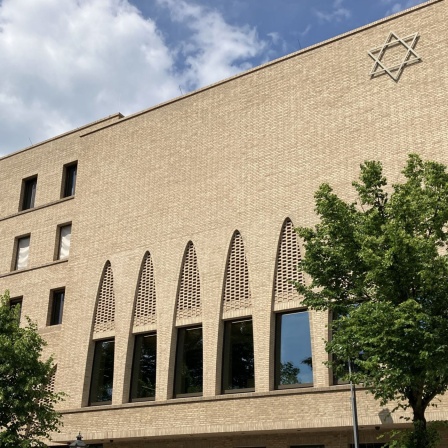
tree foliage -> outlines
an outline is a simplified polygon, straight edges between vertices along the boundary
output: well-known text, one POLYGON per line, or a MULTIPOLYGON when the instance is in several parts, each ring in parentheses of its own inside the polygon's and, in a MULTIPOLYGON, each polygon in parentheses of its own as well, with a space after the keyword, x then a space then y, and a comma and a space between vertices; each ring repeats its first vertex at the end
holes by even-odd
POLYGON ((50 437, 50 432, 57 431, 61 421, 59 413, 54 410, 54 404, 62 400, 63 394, 52 392, 49 387, 54 368, 52 358, 42 361, 41 356, 45 342, 38 333, 36 325, 27 318, 27 324, 24 328, 19 326, 20 314, 20 307, 9 308, 9 295, 7 291, 0 299, 0 447, 5 448, 24 448, 47 447, 41 440, 50 437))
POLYGON ((314 309, 335 311, 339 317, 333 321, 333 336, 326 349, 340 360, 352 359, 356 367, 351 379, 356 383, 362 383, 383 405, 391 401, 398 402, 398 407, 412 409, 414 422, 421 432, 426 430, 425 411, 437 395, 443 394, 448 388, 448 283, 447 231, 448 215, 448 175, 445 165, 430 161, 424 161, 417 155, 411 154, 403 171, 404 181, 388 187, 380 162, 369 161, 362 164, 359 181, 353 183, 358 198, 356 202, 348 203, 337 196, 328 184, 323 184, 315 194, 316 206, 319 221, 315 228, 298 228, 298 233, 305 240, 306 254, 300 267, 312 277, 312 283, 308 286, 296 284, 298 291, 305 296, 305 304, 314 309))

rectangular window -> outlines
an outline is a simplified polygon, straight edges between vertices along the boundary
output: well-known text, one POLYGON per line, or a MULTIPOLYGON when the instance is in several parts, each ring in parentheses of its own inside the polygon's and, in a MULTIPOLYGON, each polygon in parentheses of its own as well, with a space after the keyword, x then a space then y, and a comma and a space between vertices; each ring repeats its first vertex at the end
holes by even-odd
POLYGON ((15 250, 15 256, 13 266, 13 270, 19 270, 24 269, 28 267, 29 257, 30 239, 30 235, 24 236, 16 239, 15 250))
MULTIPOLYGON (((359 448, 382 448, 386 446, 385 444, 381 443, 360 443, 359 446, 359 448)), ((355 446, 354 444, 350 444, 350 448, 354 448, 355 446)))
POLYGON ((52 326, 61 324, 62 322, 63 311, 65 295, 65 288, 55 290, 51 291, 50 296, 50 312, 48 325, 52 326))
POLYGON ((9 305, 10 309, 12 309, 18 306, 19 306, 19 322, 21 317, 22 307, 23 297, 17 297, 15 298, 10 298, 9 305))
POLYGON ((135 336, 134 356, 133 359, 131 383, 130 400, 134 401, 155 400, 156 379, 157 351, 157 338, 156 333, 150 333, 135 336))
POLYGON ((312 359, 309 318, 308 311, 298 311, 289 313, 277 314, 276 319, 276 339, 275 362, 275 384, 278 389, 305 386, 311 386, 313 382, 312 359))
POLYGON ((253 332, 252 319, 235 321, 226 321, 224 331, 223 364, 223 382, 222 386, 224 393, 254 391, 255 386, 254 363, 254 355, 253 332))
POLYGON ((91 382, 89 402, 90 405, 98 405, 111 404, 112 400, 113 384, 114 358, 114 339, 109 340, 97 341, 95 344, 94 358, 93 362, 91 382))
POLYGON ((68 223, 67 225, 59 226, 58 229, 58 238, 57 259, 60 260, 67 259, 69 256, 71 237, 71 231, 72 225, 68 223))
POLYGON ((63 198, 73 196, 75 193, 76 182, 77 172, 77 162, 74 162, 64 166, 63 177, 62 193, 61 197, 63 198))
POLYGON ((290 446, 290 448, 325 448, 325 446, 323 445, 293 445, 295 446, 290 446))
POLYGON ((30 209, 34 207, 35 199, 37 184, 37 175, 30 178, 22 180, 21 202, 19 211, 30 209))
POLYGON ((175 376, 174 395, 177 397, 181 396, 202 395, 203 387, 203 342, 202 327, 198 327, 190 328, 186 327, 178 329, 177 351, 176 360, 175 376))

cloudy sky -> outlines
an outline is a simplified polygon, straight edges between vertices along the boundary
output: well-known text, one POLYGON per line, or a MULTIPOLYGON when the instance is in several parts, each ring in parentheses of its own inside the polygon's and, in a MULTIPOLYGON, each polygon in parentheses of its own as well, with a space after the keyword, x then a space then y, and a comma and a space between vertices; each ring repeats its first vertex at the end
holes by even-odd
POLYGON ((117 112, 127 115, 233 75, 240 72, 423 2, 423 0, 0 0, 0 156, 17 150, 117 112))

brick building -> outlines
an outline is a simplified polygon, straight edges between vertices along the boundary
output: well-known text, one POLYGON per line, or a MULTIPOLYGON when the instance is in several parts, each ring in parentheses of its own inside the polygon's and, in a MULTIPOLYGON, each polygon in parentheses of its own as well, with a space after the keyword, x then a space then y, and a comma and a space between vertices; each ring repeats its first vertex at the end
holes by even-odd
MULTIPOLYGON (((128 117, 116 114, 0 159, 0 290, 10 289, 12 299, 22 303, 22 312, 37 322, 57 365, 53 387, 69 394, 60 407, 65 422, 60 434, 55 434, 53 445, 65 445, 81 430, 86 442, 105 447, 167 448, 306 447, 348 448, 353 441, 349 387, 335 382, 324 362, 328 359, 323 340, 328 337, 328 314, 306 311, 287 279, 307 280, 294 270, 303 249, 292 228, 315 224, 313 193, 322 182, 329 182, 341 196, 351 197, 351 181, 357 177, 360 163, 369 159, 382 160, 388 180, 396 181, 409 152, 417 152, 425 158, 448 164, 448 1, 433 0, 396 15, 258 67, 234 77, 128 117)), ((403 423, 399 414, 391 415, 368 395, 359 390, 358 405, 361 443, 376 443, 378 434, 403 423)), ((444 399, 427 414, 435 420, 448 420, 448 401, 444 399)))

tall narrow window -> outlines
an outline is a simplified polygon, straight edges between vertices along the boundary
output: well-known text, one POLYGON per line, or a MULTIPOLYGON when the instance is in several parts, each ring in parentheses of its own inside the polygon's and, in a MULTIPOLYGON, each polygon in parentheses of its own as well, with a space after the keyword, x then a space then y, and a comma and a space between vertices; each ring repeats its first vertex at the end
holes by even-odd
POLYGON ((65 288, 55 290, 51 291, 50 296, 50 309, 49 324, 50 326, 57 325, 61 324, 62 322, 63 311, 65 295, 65 288))
POLYGON ((92 372, 89 403, 91 405, 97 405, 110 404, 112 400, 113 384, 114 356, 114 339, 109 340, 97 341, 95 344, 94 358, 92 372))
POLYGON ((309 318, 307 311, 299 311, 290 313, 278 314, 276 318, 276 350, 275 375, 276 385, 278 389, 304 386, 309 386, 313 384, 312 360, 309 318))
POLYGON ((76 180, 77 174, 77 162, 75 162, 64 166, 62 196, 63 198, 75 195, 76 180))
POLYGON ((37 175, 27 179, 22 180, 22 192, 21 199, 20 210, 25 210, 30 209, 34 207, 35 199, 37 184, 37 175))
POLYGON ((59 236, 58 241, 57 259, 60 260, 67 259, 69 255, 70 248, 71 234, 71 228, 72 228, 71 224, 66 224, 68 225, 59 226, 58 229, 59 236))
POLYGON ((225 322, 223 361, 223 391, 228 393, 230 392, 253 391, 255 386, 253 332, 252 319, 245 319, 247 320, 231 321, 225 322))
POLYGON ((14 263, 13 270, 17 270, 24 269, 28 267, 29 257, 30 239, 30 235, 19 238, 16 239, 15 258, 14 263))
POLYGON ((22 307, 23 297, 17 297, 15 298, 10 298, 9 305, 10 309, 12 309, 18 306, 19 308, 19 322, 21 317, 22 307))
POLYGON ((175 376, 175 386, 174 390, 175 396, 198 395, 202 395, 203 385, 203 344, 202 327, 195 327, 193 328, 178 328, 178 335, 176 363, 175 376))
POLYGON ((130 401, 137 401, 150 400, 155 398, 156 380, 157 348, 157 338, 156 333, 136 335, 135 339, 134 354, 132 371, 130 401))

